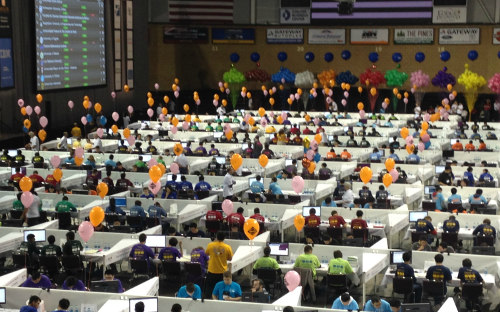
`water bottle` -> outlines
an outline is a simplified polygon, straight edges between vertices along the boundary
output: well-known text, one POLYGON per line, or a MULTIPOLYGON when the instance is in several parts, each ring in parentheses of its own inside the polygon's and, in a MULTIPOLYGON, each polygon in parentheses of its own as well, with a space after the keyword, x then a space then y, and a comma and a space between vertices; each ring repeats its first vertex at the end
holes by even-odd
POLYGON ((488 271, 486 267, 484 270, 484 275, 487 275, 488 273, 488 271))

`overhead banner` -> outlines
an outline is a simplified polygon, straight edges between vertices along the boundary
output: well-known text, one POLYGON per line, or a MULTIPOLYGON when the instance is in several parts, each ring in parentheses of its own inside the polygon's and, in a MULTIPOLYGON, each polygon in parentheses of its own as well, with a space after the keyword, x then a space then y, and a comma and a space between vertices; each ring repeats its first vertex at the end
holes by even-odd
POLYGON ((0 38, 0 88, 9 88, 14 87, 13 59, 12 58, 12 40, 9 38, 0 38))
POLYGON ((500 28, 493 28, 493 44, 500 44, 500 28))
POLYGON ((208 43, 209 37, 209 32, 207 27, 180 27, 174 26, 172 27, 168 26, 164 28, 164 34, 163 39, 164 43, 208 43))
POLYGON ((255 29, 251 28, 212 28, 212 44, 255 44, 255 29))
POLYGON ((394 44, 433 44, 434 40, 434 28, 395 28, 394 31, 394 44))
POLYGON ((308 29, 308 44, 345 44, 346 40, 346 33, 345 29, 324 28, 320 29, 308 29))
POLYGON ((303 28, 268 28, 266 36, 267 38, 267 43, 281 43, 290 44, 294 43, 303 44, 304 42, 303 28))
POLYGON ((467 6, 433 6, 433 24, 465 24, 467 21, 467 6))
POLYGON ((378 29, 351 29, 350 36, 351 44, 373 45, 377 45, 384 44, 384 45, 389 44, 389 30, 386 28, 380 28, 378 29))
POLYGON ((480 28, 465 27, 463 28, 439 28, 439 44, 480 44, 480 28))
POLYGON ((281 8, 280 11, 280 23, 283 24, 310 24, 310 17, 311 15, 310 8, 298 7, 294 8, 292 7, 289 7, 285 8, 281 8))

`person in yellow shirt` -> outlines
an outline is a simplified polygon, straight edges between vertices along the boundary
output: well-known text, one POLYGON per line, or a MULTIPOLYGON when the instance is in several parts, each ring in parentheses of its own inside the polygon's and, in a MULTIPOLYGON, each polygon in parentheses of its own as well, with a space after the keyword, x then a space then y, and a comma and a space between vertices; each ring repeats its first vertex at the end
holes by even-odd
POLYGON ((73 140, 72 147, 73 145, 73 149, 74 149, 78 148, 82 146, 81 143, 81 138, 79 137, 78 136, 76 140, 73 140))
POLYGON ((228 265, 227 261, 232 260, 233 254, 232 248, 228 245, 224 243, 225 235, 224 233, 219 231, 214 242, 208 244, 205 252, 209 257, 208 267, 205 284, 205 298, 211 298, 211 295, 216 283, 217 283, 223 280, 223 273, 228 271, 228 265))
POLYGON ((193 121, 194 122, 201 122, 201 120, 198 115, 195 115, 195 117, 193 121))
POLYGON ((87 151, 91 151, 93 146, 93 145, 90 139, 88 138, 87 138, 84 146, 84 150, 87 151))
POLYGON ((71 131, 71 135, 75 138, 81 137, 81 128, 79 127, 78 126, 76 122, 72 125, 74 125, 71 131))

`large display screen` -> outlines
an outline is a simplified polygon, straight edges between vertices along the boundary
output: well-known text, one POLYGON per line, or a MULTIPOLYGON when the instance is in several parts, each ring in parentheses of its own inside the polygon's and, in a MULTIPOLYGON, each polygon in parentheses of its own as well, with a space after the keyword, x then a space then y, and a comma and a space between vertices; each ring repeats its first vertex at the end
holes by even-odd
POLYGON ((105 50, 105 39, 104 0, 80 0, 76 1, 54 0, 35 0, 36 61, 37 65, 37 91, 104 85, 106 81, 105 50))

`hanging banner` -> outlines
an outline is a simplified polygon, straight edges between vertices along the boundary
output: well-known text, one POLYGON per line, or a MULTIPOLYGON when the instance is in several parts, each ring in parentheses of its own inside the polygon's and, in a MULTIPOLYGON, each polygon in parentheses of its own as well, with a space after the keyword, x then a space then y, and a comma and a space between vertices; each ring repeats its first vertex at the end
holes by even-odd
POLYGON ((296 43, 300 44, 304 43, 304 37, 302 28, 267 28, 267 43, 296 43))
POLYGON ((395 28, 394 31, 394 44, 433 44, 434 40, 434 28, 395 28))
POLYGON ((286 8, 281 8, 280 11, 280 23, 283 24, 310 24, 310 18, 311 14, 310 12, 310 8, 298 7, 294 8, 292 7, 288 7, 286 8))
POLYGON ((433 6, 433 24, 465 24, 467 21, 467 6, 433 6))
POLYGON ((493 28, 493 44, 500 44, 500 28, 493 28))
POLYGON ((439 28, 439 44, 480 44, 480 28, 465 27, 463 28, 439 28))
POLYGON ((385 44, 389 44, 389 30, 386 28, 379 29, 351 29, 351 37, 350 35, 351 44, 375 45, 385 44))
POLYGON ((328 28, 324 28, 320 29, 308 29, 308 44, 345 44, 346 40, 346 33, 345 29, 328 28))

